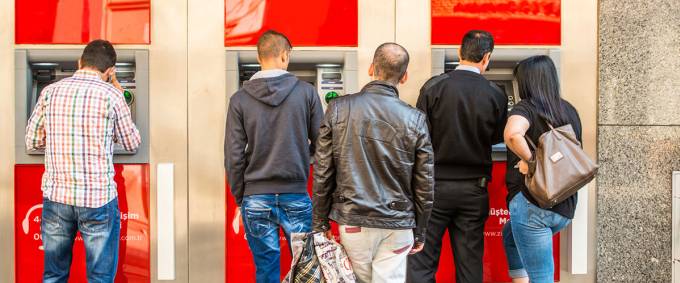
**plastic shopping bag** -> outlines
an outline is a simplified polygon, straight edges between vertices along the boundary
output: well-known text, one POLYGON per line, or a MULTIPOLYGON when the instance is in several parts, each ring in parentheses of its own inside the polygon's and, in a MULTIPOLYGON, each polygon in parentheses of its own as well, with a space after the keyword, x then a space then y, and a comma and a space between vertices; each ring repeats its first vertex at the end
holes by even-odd
POLYGON ((326 238, 322 233, 317 233, 313 235, 315 251, 326 282, 333 283, 352 283, 356 282, 356 278, 354 274, 350 261, 342 245, 341 245, 334 240, 326 238))
POLYGON ((315 251, 313 234, 297 233, 293 233, 291 236, 291 242, 293 254, 293 259, 291 265, 291 269, 282 282, 283 283, 325 283, 321 270, 320 264, 315 251))
POLYGON ((321 233, 292 233, 291 238, 292 257, 291 268, 282 283, 356 283, 356 278, 352 269, 351 263, 343 247, 334 240, 328 239, 321 233))

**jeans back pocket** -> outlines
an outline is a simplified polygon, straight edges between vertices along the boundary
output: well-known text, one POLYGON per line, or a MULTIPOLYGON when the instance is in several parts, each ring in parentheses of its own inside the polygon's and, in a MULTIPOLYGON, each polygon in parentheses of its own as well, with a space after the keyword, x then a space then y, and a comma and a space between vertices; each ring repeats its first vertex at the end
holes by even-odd
POLYGON ((254 237, 259 238, 263 237, 272 229, 272 225, 270 219, 271 209, 263 208, 259 208, 255 209, 251 208, 245 208, 245 216, 247 233, 254 237))
POLYGON ((110 222, 113 220, 110 218, 114 217, 113 208, 111 203, 106 205, 98 208, 79 208, 79 224, 81 232, 90 233, 108 233, 110 230, 110 222))
POLYGON ((295 232, 306 232, 311 229, 312 211, 312 207, 311 200, 307 197, 284 205, 283 209, 285 213, 287 218, 295 232))

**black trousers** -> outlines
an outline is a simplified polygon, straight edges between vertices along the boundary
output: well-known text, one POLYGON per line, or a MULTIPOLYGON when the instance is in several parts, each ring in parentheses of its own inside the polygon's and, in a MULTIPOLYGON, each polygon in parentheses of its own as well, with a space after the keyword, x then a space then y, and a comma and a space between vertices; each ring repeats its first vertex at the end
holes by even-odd
POLYGON ((435 181, 434 203, 431 218, 427 230, 427 235, 424 250, 408 257, 407 282, 414 283, 435 282, 435 276, 438 268, 444 232, 448 229, 455 263, 456 283, 465 283, 470 282, 481 283, 483 278, 484 230, 485 221, 488 217, 489 207, 489 200, 487 188, 480 186, 480 180, 435 181))

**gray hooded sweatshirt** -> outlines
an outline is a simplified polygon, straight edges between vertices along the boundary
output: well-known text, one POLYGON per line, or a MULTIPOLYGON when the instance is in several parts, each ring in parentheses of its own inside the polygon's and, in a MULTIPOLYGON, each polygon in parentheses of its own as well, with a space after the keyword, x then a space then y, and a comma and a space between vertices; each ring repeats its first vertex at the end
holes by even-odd
POLYGON ((314 154, 314 148, 323 114, 321 103, 315 87, 308 83, 299 80, 289 72, 279 76, 254 79, 244 82, 243 87, 231 97, 227 117, 225 139, 225 166, 230 187, 236 202, 240 206, 244 196, 262 194, 306 193, 309 174, 310 156, 314 154))

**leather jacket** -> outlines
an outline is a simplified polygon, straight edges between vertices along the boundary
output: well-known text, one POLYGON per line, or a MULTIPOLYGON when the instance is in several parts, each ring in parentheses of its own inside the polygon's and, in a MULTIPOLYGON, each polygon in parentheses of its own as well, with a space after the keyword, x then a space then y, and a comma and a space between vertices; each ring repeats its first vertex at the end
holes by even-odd
POLYGON ((423 243, 433 203, 433 151, 429 136, 425 114, 400 100, 396 87, 382 81, 374 81, 366 85, 359 93, 334 99, 329 105, 321 126, 316 148, 315 159, 313 197, 313 231, 325 231, 330 229, 329 219, 344 225, 389 229, 414 229, 415 242, 423 243))

